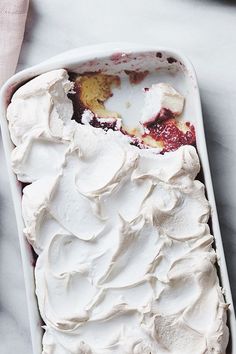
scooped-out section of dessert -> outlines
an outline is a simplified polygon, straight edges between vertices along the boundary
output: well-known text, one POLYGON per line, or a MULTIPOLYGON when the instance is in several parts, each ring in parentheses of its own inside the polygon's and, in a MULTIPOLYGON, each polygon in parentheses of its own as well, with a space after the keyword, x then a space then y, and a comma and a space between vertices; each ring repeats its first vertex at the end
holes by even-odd
MULTIPOLYGON (((159 148, 162 154, 169 151, 173 151, 184 145, 196 145, 196 139, 194 126, 188 121, 179 120, 184 108, 184 97, 168 83, 154 83, 149 87, 142 87, 144 99, 143 109, 140 113, 139 124, 131 129, 125 126, 120 113, 115 111, 111 111, 106 108, 106 103, 109 98, 113 96, 112 87, 120 87, 120 77, 116 75, 110 75, 99 73, 86 73, 85 75, 71 74, 70 76, 74 82, 74 93, 69 96, 73 100, 74 112, 73 118, 79 123, 86 124, 90 124, 95 127, 99 127, 106 129, 120 130, 124 134, 129 135, 133 143, 142 148, 159 148)), ((140 84, 144 78, 148 75, 148 71, 143 72, 127 71, 126 72, 132 85, 140 84)))

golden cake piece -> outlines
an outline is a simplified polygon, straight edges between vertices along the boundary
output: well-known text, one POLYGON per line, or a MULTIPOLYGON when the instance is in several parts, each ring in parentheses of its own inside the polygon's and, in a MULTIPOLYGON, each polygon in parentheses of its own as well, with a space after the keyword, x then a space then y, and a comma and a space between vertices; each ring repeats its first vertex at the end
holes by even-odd
POLYGON ((163 149, 164 147, 164 143, 160 140, 156 140, 149 135, 147 135, 142 137, 143 143, 148 146, 154 148, 158 148, 163 149))
POLYGON ((120 84, 120 77, 113 75, 109 75, 98 73, 89 73, 89 74, 78 76, 76 79, 76 84, 79 88, 79 94, 80 100, 83 106, 92 111, 97 117, 102 118, 119 118, 119 113, 110 111, 105 108, 104 103, 108 98, 112 96, 112 87, 118 87, 120 84))

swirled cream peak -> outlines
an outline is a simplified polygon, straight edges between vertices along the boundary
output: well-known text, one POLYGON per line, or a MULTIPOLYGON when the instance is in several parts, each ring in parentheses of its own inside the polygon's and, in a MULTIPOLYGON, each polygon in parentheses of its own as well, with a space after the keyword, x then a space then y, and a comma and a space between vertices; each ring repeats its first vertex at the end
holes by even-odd
POLYGON ((64 138, 66 139, 68 134, 67 129, 67 123, 71 124, 71 119, 73 112, 72 102, 67 97, 68 92, 72 90, 73 84, 68 79, 68 75, 66 71, 62 69, 46 73, 41 75, 30 81, 18 89, 13 96, 10 105, 8 106, 7 117, 9 121, 9 127, 12 141, 16 146, 23 143, 26 140, 33 137, 37 138, 42 137, 50 139, 52 138, 57 139, 64 138))
POLYGON ((131 145, 128 138, 118 131, 104 130, 87 125, 75 124, 70 120, 72 113, 66 94, 72 86, 68 81, 66 72, 62 70, 45 75, 33 80, 15 94, 8 112, 11 133, 17 146, 12 155, 14 168, 20 180, 31 182, 23 190, 22 210, 25 226, 24 233, 38 255, 35 271, 36 289, 40 312, 44 321, 43 354, 190 354, 224 353, 228 339, 228 331, 226 325, 226 309, 215 267, 216 255, 211 245, 213 240, 207 223, 210 211, 203 184, 195 179, 200 169, 198 154, 193 146, 184 146, 175 151, 161 155, 154 149, 141 150, 131 145), (27 129, 19 122, 22 112, 26 118, 35 112, 32 102, 39 106, 35 92, 39 92, 39 100, 51 103, 51 109, 44 112, 42 125, 38 120, 40 116, 32 117, 27 129), (55 135, 49 128, 53 109, 56 113, 52 121, 58 120, 63 123, 55 135), (57 100, 53 101, 57 91, 61 98, 61 104, 65 103, 65 110, 56 110, 57 100), (29 104, 17 101, 25 99, 29 104), (66 127, 70 134, 64 134, 66 127), (45 96, 51 96, 49 102, 45 96), (22 110, 18 112, 19 103, 22 110))

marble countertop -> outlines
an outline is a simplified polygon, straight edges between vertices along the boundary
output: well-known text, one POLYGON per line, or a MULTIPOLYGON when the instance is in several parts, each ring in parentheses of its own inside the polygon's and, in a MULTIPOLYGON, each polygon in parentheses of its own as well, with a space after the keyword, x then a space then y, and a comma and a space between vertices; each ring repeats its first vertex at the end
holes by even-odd
MULTIPOLYGON (((236 42, 234 38, 236 27, 236 1, 204 0, 122 0, 118 1, 110 0, 31 0, 23 46, 17 71, 28 67, 63 51, 84 45, 116 41, 124 41, 176 48, 186 54, 194 64, 199 81, 210 162, 226 258, 235 306, 236 304, 236 191, 235 186, 236 164, 236 72, 235 68, 236 58, 236 42)), ((0 145, 0 321, 1 354, 15 354, 17 349, 17 354, 32 354, 20 252, 13 209, 3 154, 2 145, 0 145)))

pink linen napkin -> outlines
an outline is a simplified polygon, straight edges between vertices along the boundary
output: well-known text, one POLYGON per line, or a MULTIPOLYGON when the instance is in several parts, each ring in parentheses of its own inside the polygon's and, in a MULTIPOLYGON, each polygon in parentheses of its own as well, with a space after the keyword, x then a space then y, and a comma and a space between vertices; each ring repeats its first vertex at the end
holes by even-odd
POLYGON ((21 46, 22 44, 24 32, 27 13, 28 10, 29 0, 0 0, 0 86, 13 74, 14 74, 18 60, 21 46))

